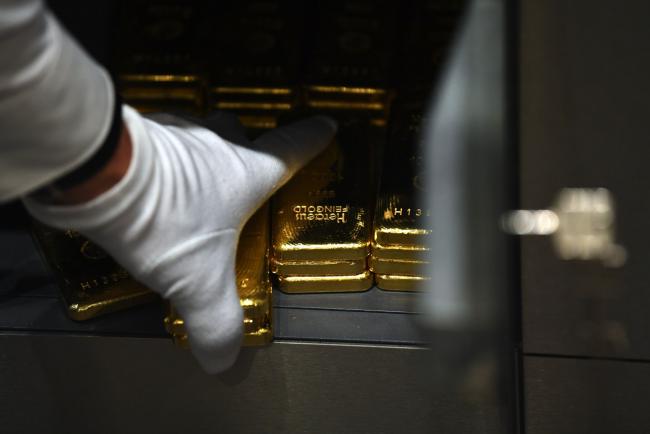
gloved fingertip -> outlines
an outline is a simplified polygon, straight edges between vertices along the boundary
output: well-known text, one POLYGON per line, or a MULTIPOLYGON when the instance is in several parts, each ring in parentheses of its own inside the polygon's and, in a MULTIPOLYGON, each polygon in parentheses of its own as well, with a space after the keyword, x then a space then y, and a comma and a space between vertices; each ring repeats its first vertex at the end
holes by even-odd
POLYGON ((220 336, 218 340, 209 344, 198 343, 196 339, 192 339, 192 334, 190 334, 190 347, 192 352, 199 364, 206 373, 211 374, 217 374, 226 371, 234 365, 237 359, 241 346, 243 335, 242 331, 234 331, 228 336, 220 336))
POLYGON ((334 135, 338 130, 338 125, 337 121, 332 118, 328 116, 322 115, 318 115, 313 117, 309 119, 311 119, 326 124, 331 130, 331 134, 334 135))

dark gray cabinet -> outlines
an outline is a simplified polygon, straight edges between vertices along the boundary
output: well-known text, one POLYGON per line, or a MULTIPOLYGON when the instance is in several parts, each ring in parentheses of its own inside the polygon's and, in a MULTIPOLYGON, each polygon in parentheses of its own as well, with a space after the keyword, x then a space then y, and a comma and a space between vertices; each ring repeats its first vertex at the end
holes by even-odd
POLYGON ((650 111, 650 33, 647 21, 650 11, 648 2, 634 0, 616 4, 604 1, 533 0, 521 2, 519 23, 521 202, 523 208, 542 208, 549 205, 562 187, 605 187, 612 192, 617 204, 618 240, 628 250, 628 260, 622 268, 607 268, 596 262, 560 261, 554 253, 549 239, 529 237, 522 240, 521 262, 524 409, 526 433, 640 433, 650 431, 647 408, 650 373, 650 265, 649 240, 650 201, 646 194, 650 186, 648 131, 650 111))

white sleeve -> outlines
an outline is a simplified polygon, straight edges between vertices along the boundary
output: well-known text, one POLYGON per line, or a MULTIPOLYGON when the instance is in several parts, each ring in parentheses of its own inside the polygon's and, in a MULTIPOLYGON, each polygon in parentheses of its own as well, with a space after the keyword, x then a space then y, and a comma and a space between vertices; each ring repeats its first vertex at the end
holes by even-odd
POLYGON ((75 169, 91 157, 102 144, 110 129, 115 101, 113 86, 108 73, 89 57, 62 27, 40 0, 1 0, 0 5, 0 123, 0 202, 24 195, 75 169))

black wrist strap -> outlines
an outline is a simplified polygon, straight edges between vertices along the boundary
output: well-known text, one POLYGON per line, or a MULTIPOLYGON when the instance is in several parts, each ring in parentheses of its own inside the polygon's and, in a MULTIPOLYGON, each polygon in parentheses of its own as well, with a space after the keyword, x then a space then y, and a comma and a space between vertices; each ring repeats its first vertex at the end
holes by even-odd
POLYGON ((60 190, 66 190, 78 185, 94 176, 99 171, 104 168, 113 156, 117 148, 119 142, 122 125, 122 102, 119 95, 115 93, 113 113, 109 131, 103 143, 91 158, 75 169, 71 172, 57 179, 50 184, 53 189, 60 190))

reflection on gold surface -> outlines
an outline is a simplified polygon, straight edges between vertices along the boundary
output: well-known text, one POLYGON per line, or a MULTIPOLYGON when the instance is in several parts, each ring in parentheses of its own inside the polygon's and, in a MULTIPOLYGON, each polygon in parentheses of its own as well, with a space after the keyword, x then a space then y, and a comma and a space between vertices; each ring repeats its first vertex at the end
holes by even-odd
POLYGON ((382 259, 371 256, 369 260, 369 266, 371 271, 378 274, 393 275, 421 276, 427 273, 426 267, 429 263, 425 261, 407 260, 382 259))
POLYGON ((293 109, 296 103, 296 94, 294 89, 286 87, 263 87, 241 86, 217 86, 209 89, 210 106, 214 108, 233 110, 238 114, 247 116, 254 115, 264 115, 268 116, 272 114, 276 116, 283 112, 293 109))
POLYGON ((242 125, 246 128, 250 129, 263 130, 267 130, 272 129, 277 127, 277 117, 273 116, 267 116, 259 115, 261 116, 251 115, 239 115, 238 118, 242 125))
POLYGON ((61 231, 34 222, 34 234, 48 263, 53 271, 62 293, 68 316, 75 320, 81 321, 150 302, 157 299, 157 295, 131 278, 127 271, 116 263, 97 246, 73 230, 61 231))
POLYGON ((198 75, 182 74, 120 74, 120 80, 124 82, 140 82, 149 83, 153 82, 166 83, 196 83, 200 81, 200 77, 198 75))
POLYGON ((424 290, 431 279, 429 277, 415 276, 397 275, 375 274, 375 282, 378 288, 385 290, 400 291, 417 291, 424 290))
POLYGON ((197 115, 203 112, 203 100, 202 80, 199 76, 182 74, 175 75, 169 74, 123 74, 118 77, 118 89, 125 102, 133 106, 140 112, 179 111, 197 115))
POLYGON ((323 110, 348 111, 367 112, 380 119, 384 119, 387 117, 390 100, 390 95, 386 89, 379 88, 336 86, 314 85, 305 87, 306 99, 306 106, 315 109, 323 110))
POLYGON ((274 87, 267 87, 225 86, 218 86, 211 89, 213 93, 218 94, 233 94, 256 95, 291 95, 294 91, 290 88, 282 87, 278 88, 274 87))
POLYGON ((312 275, 354 275, 362 273, 366 270, 366 260, 342 260, 320 261, 280 261, 271 259, 271 272, 283 275, 312 275))
POLYGON ((327 109, 350 110, 362 110, 381 111, 386 109, 386 105, 381 102, 356 102, 344 101, 322 100, 312 100, 307 103, 308 107, 319 109, 327 109))
POLYGON ((386 95, 387 93, 386 89, 365 87, 341 86, 333 86, 314 85, 306 87, 309 92, 324 93, 330 93, 348 95, 386 95))
POLYGON ((304 293, 327 292, 339 292, 362 291, 369 289, 372 285, 372 274, 366 271, 357 275, 325 276, 286 276, 276 275, 279 289, 288 293, 304 293))
MULTIPOLYGON (((241 303, 244 313, 244 346, 267 345, 272 339, 271 318, 271 295, 272 289, 269 277, 268 260, 269 238, 269 206, 266 204, 250 218, 241 233, 237 251, 236 266, 236 281, 241 303)), ((164 321, 166 329, 172 336, 176 344, 185 347, 189 346, 183 320, 170 304, 164 321)))
POLYGON ((386 259, 420 261, 426 260, 429 251, 429 247, 417 246, 407 246, 393 245, 389 246, 373 243, 371 244, 372 250, 372 254, 375 258, 386 259))
POLYGON ((221 110, 231 110, 235 111, 244 110, 260 110, 264 111, 279 110, 283 111, 292 109, 293 105, 291 103, 279 102, 271 102, 227 101, 218 101, 213 104, 214 108, 221 110))

